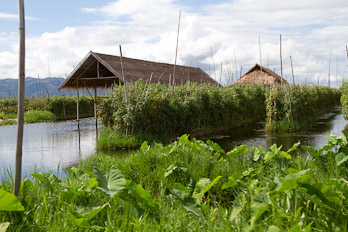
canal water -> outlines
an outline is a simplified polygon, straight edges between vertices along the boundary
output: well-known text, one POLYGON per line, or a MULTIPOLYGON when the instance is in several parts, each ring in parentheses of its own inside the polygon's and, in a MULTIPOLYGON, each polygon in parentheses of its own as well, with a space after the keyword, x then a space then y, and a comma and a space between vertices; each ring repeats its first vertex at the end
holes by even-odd
MULTIPOLYGON (((24 131, 22 170, 23 176, 27 176, 35 171, 52 171, 57 174, 58 164, 61 170, 64 168, 69 167, 79 162, 89 156, 96 153, 96 142, 95 123, 94 119, 82 119, 80 122, 80 143, 79 140, 79 134, 77 128, 77 122, 73 120, 58 122, 43 123, 25 124, 24 131)), ((14 174, 14 172, 17 126, 12 124, 11 126, 0 126, 0 182, 4 175, 4 171, 7 170, 14 174)))
POLYGON ((334 110, 321 116, 317 122, 310 130, 293 133, 270 133, 266 134, 264 130, 264 123, 259 123, 231 130, 226 133, 213 135, 209 136, 209 139, 217 143, 226 151, 230 151, 233 147, 245 144, 249 146, 261 146, 264 150, 276 143, 279 146, 283 145, 283 150, 288 150, 295 143, 299 141, 303 144, 318 148, 327 144, 327 140, 325 138, 329 135, 341 136, 340 135, 347 125, 347 121, 345 120, 340 108, 336 107, 334 110))
MULTIPOLYGON (((95 125, 93 119, 82 119, 80 123, 80 140, 77 128, 76 121, 69 121, 49 123, 44 123, 26 124, 24 128, 23 159, 23 176, 28 176, 35 171, 50 171, 57 173, 58 166, 62 169, 76 164, 87 157, 96 153, 96 142, 95 125)), ((325 138, 331 134, 339 136, 347 124, 339 107, 331 112, 322 116, 315 125, 312 130, 306 132, 275 134, 266 134, 263 129, 263 124, 260 123, 237 129, 232 130, 224 134, 217 134, 209 137, 212 141, 219 143, 222 148, 227 151, 238 145, 246 144, 249 146, 261 146, 265 149, 275 143, 282 146, 286 150, 299 140, 303 144, 315 147, 323 147, 327 142, 325 138)), ((14 172, 17 125, 10 126, 0 126, 0 181, 5 175, 5 169, 12 173, 14 172)))

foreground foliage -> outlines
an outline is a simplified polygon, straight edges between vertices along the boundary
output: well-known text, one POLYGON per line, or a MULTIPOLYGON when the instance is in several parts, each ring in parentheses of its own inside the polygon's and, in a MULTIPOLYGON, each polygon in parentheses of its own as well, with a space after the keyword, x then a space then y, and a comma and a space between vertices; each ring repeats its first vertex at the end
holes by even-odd
MULTIPOLYGON (((89 158, 78 166, 66 170, 68 177, 64 180, 51 173, 39 173, 31 175, 34 179, 25 179, 22 183, 19 201, 11 200, 18 210, 25 210, 21 212, 9 212, 14 206, 0 207, 0 222, 5 222, 4 227, 8 227, 8 231, 94 231, 98 230, 111 231, 331 231, 347 231, 348 201, 348 154, 348 136, 345 132, 340 138, 329 136, 327 145, 319 149, 306 146, 301 146, 309 155, 300 155, 299 142, 285 152, 275 145, 264 151, 259 147, 248 147, 243 145, 226 152, 216 144, 210 141, 189 140, 187 134, 180 137, 178 141, 166 146, 159 144, 149 147, 145 141, 139 151, 135 151, 127 156, 108 156, 101 154, 89 158)), ((5 180, 0 186, 0 195, 12 190, 11 180, 5 180)))

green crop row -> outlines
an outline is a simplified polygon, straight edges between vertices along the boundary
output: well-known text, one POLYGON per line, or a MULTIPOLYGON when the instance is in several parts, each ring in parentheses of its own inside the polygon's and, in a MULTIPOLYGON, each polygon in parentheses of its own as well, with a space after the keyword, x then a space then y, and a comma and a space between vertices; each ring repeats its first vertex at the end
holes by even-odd
POLYGON ((265 102, 267 111, 266 128, 268 130, 294 130, 308 128, 312 126, 317 119, 319 115, 329 111, 340 103, 341 90, 332 88, 325 86, 299 86, 284 85, 283 87, 279 86, 274 86, 265 92, 266 96, 266 102, 265 102))
POLYGON ((344 81, 341 87, 342 96, 341 97, 341 102, 342 112, 344 113, 346 120, 348 117, 348 82, 346 81, 344 81))
POLYGON ((23 180, 18 198, 11 194, 12 188, 12 177, 5 174, 0 185, 0 231, 88 231, 291 231, 347 231, 348 225, 348 151, 348 136, 345 132, 341 137, 328 136, 328 145, 318 149, 307 146, 302 146, 308 155, 302 153, 299 142, 285 152, 275 145, 264 151, 259 147, 242 145, 226 152, 217 144, 210 141, 189 140, 187 134, 168 146, 156 144, 150 147, 145 141, 139 150, 123 156, 111 156, 100 154, 89 158, 74 168, 65 169, 68 177, 64 180, 51 173, 35 173, 28 179, 23 180))
POLYGON ((191 84, 187 86, 170 87, 159 84, 148 85, 140 81, 128 86, 128 105, 124 95, 125 91, 123 86, 114 88, 107 98, 102 102, 99 108, 99 114, 104 125, 113 127, 117 130, 127 134, 150 134, 154 136, 165 138, 178 136, 184 133, 200 133, 205 130, 211 128, 232 128, 265 119, 264 93, 262 87, 256 86, 252 86, 242 87, 237 85, 227 88, 221 88, 214 86, 191 84))

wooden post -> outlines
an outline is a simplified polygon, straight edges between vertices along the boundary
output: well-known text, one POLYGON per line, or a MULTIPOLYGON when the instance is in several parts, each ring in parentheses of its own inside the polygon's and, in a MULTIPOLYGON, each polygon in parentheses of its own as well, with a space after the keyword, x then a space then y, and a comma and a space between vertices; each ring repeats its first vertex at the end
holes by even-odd
POLYGON ((330 87, 330 75, 331 63, 331 59, 332 49, 331 47, 330 53, 329 66, 328 82, 328 86, 330 87))
POLYGON ((294 76, 293 68, 292 57, 290 56, 291 63, 292 73, 292 85, 295 85, 294 76))
POLYGON ((124 85, 125 97, 127 107, 128 109, 128 104, 127 89, 127 84, 125 79, 124 68, 123 61, 122 52, 121 45, 119 45, 120 51, 121 64, 122 74, 123 81, 124 85))
POLYGON ((181 15, 181 11, 180 9, 179 16, 178 28, 177 37, 176 49, 175 60, 173 74, 173 83, 175 83, 175 75, 176 67, 177 57, 178 47, 179 35, 180 25, 181 15))
MULTIPOLYGON (((95 119, 96 135, 96 139, 98 139, 98 129, 97 112, 97 95, 96 84, 96 80, 94 80, 94 113, 95 119)), ((99 65, 99 61, 97 61, 97 78, 101 77, 100 76, 99 65)))
POLYGON ((19 12, 19 32, 20 36, 19 51, 19 69, 18 92, 18 117, 17 132, 16 155, 15 169, 14 178, 13 192, 17 197, 19 194, 21 182, 22 160, 23 137, 24 123, 24 104, 25 104, 24 100, 25 90, 25 28, 24 5, 24 0, 18 0, 19 12))
POLYGON ((79 82, 77 78, 77 116, 78 130, 80 130, 79 115, 79 82))
POLYGON ((281 87, 283 84, 283 76, 282 61, 282 47, 281 40, 282 42, 281 35, 280 33, 280 57, 281 71, 281 87))
POLYGON ((263 78, 262 71, 262 62, 261 51, 260 38, 260 34, 259 37, 259 49, 260 63, 260 69, 261 79, 264 84, 263 78))

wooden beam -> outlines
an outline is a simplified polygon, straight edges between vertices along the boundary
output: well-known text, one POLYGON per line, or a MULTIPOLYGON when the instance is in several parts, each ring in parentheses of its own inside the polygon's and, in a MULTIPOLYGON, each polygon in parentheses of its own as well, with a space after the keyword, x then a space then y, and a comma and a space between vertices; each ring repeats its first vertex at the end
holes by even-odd
POLYGON ((98 80, 113 79, 119 79, 119 78, 115 76, 111 76, 109 77, 101 77, 97 78, 99 77, 84 78, 79 78, 79 80, 83 80, 87 81, 92 80, 98 80))

